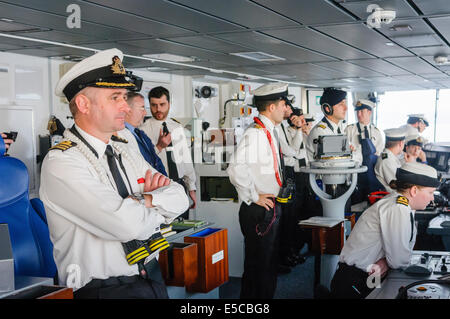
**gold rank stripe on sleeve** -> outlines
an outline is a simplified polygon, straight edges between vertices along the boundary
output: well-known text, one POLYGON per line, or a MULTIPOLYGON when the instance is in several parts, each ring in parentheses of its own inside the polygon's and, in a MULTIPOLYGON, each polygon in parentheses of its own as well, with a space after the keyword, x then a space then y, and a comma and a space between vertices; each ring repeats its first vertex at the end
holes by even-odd
POLYGON ((129 265, 132 265, 136 263, 142 259, 148 257, 150 254, 148 250, 144 247, 142 247, 138 249, 127 255, 127 261, 129 265))
POLYGON ((49 149, 52 150, 58 150, 65 151, 77 145, 76 143, 69 140, 65 140, 67 141, 63 141, 49 149))
POLYGON ((409 202, 407 198, 403 196, 398 196, 396 202, 397 203, 402 205, 409 206, 409 202))
POLYGON ((132 265, 147 257, 152 253, 158 250, 161 251, 166 249, 170 247, 170 245, 168 241, 164 238, 159 238, 157 239, 149 242, 148 245, 144 245, 135 250, 127 255, 126 256, 127 261, 129 265, 132 265))

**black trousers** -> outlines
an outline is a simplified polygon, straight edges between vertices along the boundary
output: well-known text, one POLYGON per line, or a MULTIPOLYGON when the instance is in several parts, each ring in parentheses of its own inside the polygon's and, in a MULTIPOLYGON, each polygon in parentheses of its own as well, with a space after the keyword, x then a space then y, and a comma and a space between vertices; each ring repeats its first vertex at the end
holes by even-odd
POLYGON ((311 249, 312 237, 312 233, 310 229, 302 228, 298 225, 298 221, 305 220, 313 216, 322 216, 322 206, 319 200, 314 193, 310 185, 309 178, 309 174, 305 173, 295 172, 296 192, 296 196, 293 209, 295 211, 296 221, 296 231, 294 245, 299 250, 307 243, 311 249))
POLYGON ((146 268, 149 273, 149 278, 145 279, 139 275, 129 276, 111 277, 107 279, 93 279, 88 284, 74 292, 74 298, 77 299, 169 299, 166 287, 160 271, 158 262, 154 259, 146 265, 146 268))
POLYGON ((245 299, 269 299, 273 298, 275 292, 277 281, 277 269, 279 257, 278 247, 279 245, 279 222, 281 215, 281 209, 279 205, 275 203, 275 208, 268 211, 265 208, 253 203, 249 206, 245 203, 242 203, 239 212, 239 220, 242 233, 244 237, 245 249, 244 272, 242 277, 240 298, 245 299), (273 218, 275 211, 275 218, 273 218))
POLYGON ((367 285, 367 279, 369 276, 367 272, 363 271, 358 268, 354 266, 349 266, 344 263, 339 263, 339 267, 336 272, 332 280, 330 288, 331 288, 331 294, 332 298, 339 299, 362 299, 368 296, 374 288, 369 288, 367 285))

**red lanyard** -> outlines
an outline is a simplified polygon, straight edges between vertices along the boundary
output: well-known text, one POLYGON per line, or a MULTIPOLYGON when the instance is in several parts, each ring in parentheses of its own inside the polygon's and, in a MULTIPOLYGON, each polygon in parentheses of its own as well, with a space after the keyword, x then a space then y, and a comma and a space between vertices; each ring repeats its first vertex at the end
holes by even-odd
MULTIPOLYGON (((274 163, 274 167, 275 175, 277 182, 280 187, 282 187, 282 183, 279 172, 279 168, 277 155, 274 144, 273 143, 272 138, 270 133, 265 126, 258 117, 254 117, 254 122, 262 128, 263 128, 265 132, 272 150, 273 157, 274 163)), ((281 158, 282 155, 281 152, 279 152, 281 158)))

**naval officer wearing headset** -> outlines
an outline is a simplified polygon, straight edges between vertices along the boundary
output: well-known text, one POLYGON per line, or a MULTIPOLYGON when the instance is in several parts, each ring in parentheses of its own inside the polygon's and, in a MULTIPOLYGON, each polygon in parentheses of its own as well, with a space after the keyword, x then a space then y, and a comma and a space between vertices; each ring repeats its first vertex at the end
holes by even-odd
POLYGON ((308 159, 309 161, 313 161, 317 151, 317 145, 319 136, 344 134, 345 129, 344 125, 347 109, 346 98, 347 92, 333 88, 325 88, 322 96, 320 100, 321 107, 324 114, 322 120, 313 127, 308 136, 306 143, 306 148, 308 159))
POLYGON ((123 55, 118 49, 110 49, 95 54, 74 65, 59 81, 56 88, 56 95, 67 97, 76 124, 64 132, 64 140, 49 151, 42 164, 40 194, 45 207, 60 283, 74 289, 74 298, 168 298, 167 291, 160 275, 156 278, 152 273, 160 270, 155 258, 159 251, 169 246, 167 242, 159 233, 160 224, 170 222, 188 208, 188 199, 182 186, 170 180, 150 166, 140 154, 128 148, 126 140, 114 137, 113 133, 124 129, 125 115, 130 110, 126 100, 127 89, 139 91, 141 84, 139 79, 126 71, 121 62, 123 55))
POLYGON ((276 287, 277 279, 279 228, 279 222, 282 212, 280 205, 275 199, 282 188, 283 183, 282 160, 279 141, 275 126, 282 122, 287 108, 286 103, 288 93, 286 84, 278 83, 270 83, 262 86, 254 91, 254 105, 258 108, 259 116, 254 119, 255 123, 246 130, 231 159, 227 172, 231 182, 235 187, 242 202, 239 211, 239 223, 244 237, 245 249, 244 272, 242 277, 240 297, 245 299, 260 298, 273 298, 276 287))
POLYGON ((395 180, 390 182, 390 187, 396 191, 383 198, 371 206, 361 215, 354 227, 340 254, 339 267, 335 274, 331 283, 331 293, 334 298, 364 298, 374 289, 368 280, 370 275, 384 277, 390 268, 395 269, 404 268, 408 265, 415 242, 417 231, 414 219, 415 210, 423 210, 434 197, 433 193, 440 183, 437 177, 437 170, 427 165, 415 162, 410 162, 403 165, 396 171, 395 180))

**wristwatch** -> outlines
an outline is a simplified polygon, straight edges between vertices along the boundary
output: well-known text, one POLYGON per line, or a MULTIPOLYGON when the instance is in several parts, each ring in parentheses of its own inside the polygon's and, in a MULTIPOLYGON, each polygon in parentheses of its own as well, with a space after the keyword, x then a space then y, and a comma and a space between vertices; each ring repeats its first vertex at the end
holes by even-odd
POLYGON ((145 198, 143 194, 139 193, 133 193, 130 197, 138 201, 139 201, 139 203, 145 206, 145 198))

